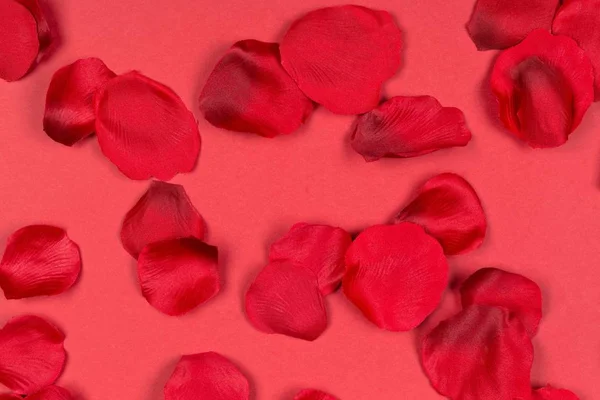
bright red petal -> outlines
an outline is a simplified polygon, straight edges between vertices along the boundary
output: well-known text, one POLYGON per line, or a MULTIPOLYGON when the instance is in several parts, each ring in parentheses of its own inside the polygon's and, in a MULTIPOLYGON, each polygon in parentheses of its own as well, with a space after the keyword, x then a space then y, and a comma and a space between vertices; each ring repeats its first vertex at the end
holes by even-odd
POLYGON ((470 306, 454 317, 441 323, 423 339, 421 353, 422 364, 432 386, 442 395, 455 400, 502 400, 529 399, 531 395, 530 380, 530 372, 533 360, 533 346, 522 324, 517 320, 511 320, 507 311, 501 308, 482 306, 470 306))
POLYGON ((408 331, 418 326, 437 306, 448 281, 448 265, 442 249, 435 239, 425 233, 422 227, 411 223, 402 223, 395 225, 381 225, 368 228, 358 235, 350 247, 346 255, 346 274, 343 280, 343 292, 363 313, 368 319, 381 328, 393 331, 408 331))
POLYGON ((220 280, 218 270, 218 251, 216 247, 207 244, 195 238, 183 238, 152 243, 144 247, 138 258, 138 275, 143 295, 150 304, 160 311, 168 315, 181 315, 188 312, 216 295, 220 289, 220 280))
POLYGON ((473 41, 479 50, 504 49, 515 45, 520 42, 532 31, 539 28, 549 31, 556 11, 559 5, 559 0, 477 0, 472 14, 467 26, 467 30, 473 41))
POLYGON ((27 400, 72 400, 73 398, 68 390, 57 386, 52 385, 47 387, 36 393, 26 397, 27 400))
POLYGON ((428 180, 419 190, 416 197, 408 204, 396 218, 396 222, 406 221, 415 223, 424 227, 427 233, 436 238, 442 246, 446 254, 452 255, 466 253, 479 247, 485 237, 487 225, 485 215, 480 201, 474 189, 464 178, 452 173, 443 173, 428 180))
POLYGON ((23 400, 23 397, 19 396, 20 395, 11 394, 5 393, 7 394, 0 394, 0 400, 23 400))
POLYGON ((309 13, 294 22, 283 38, 280 49, 281 53, 282 65, 308 97, 332 111, 341 114, 358 114, 370 111, 377 106, 380 100, 380 93, 383 83, 395 74, 401 63, 401 33, 392 16, 387 12, 354 5, 347 5, 319 9, 309 13))
POLYGON ((303 223, 298 223, 293 226, 287 234, 272 244, 270 249, 269 256, 270 261, 288 261, 296 265, 307 268, 314 272, 318 279, 319 288, 324 296, 333 292, 340 286, 345 270, 344 258, 346 251, 352 242, 351 236, 344 229, 323 225, 315 225, 303 223))
POLYGON ((534 391, 532 400, 579 400, 578 396, 569 390, 561 389, 554 388, 550 386, 545 387, 541 388, 534 391))
POLYGON ((0 285, 7 299, 18 299, 28 297, 59 294, 70 288, 76 281, 81 270, 81 260, 78 245, 71 240, 63 229, 51 226, 41 225, 33 225, 22 228, 11 235, 7 241, 7 246, 0 264, 0 285))
POLYGON ((208 121, 215 126, 233 131, 254 133, 266 137, 274 137, 281 134, 289 134, 298 129, 312 112, 314 105, 302 92, 280 64, 279 45, 275 43, 269 43, 252 40, 244 40, 234 44, 218 63, 209 78, 200 97, 200 109, 208 121))
POLYGON ((563 36, 554 36, 543 30, 536 30, 518 45, 501 53, 493 68, 491 79, 491 88, 499 102, 501 120, 512 133, 532 147, 556 147, 565 143, 571 133, 577 128, 594 97, 593 80, 593 70, 590 60, 571 38, 563 36))
POLYGON ((197 400, 201 399, 212 400, 249 400, 250 396, 249 382, 242 372, 228 359, 215 352, 182 356, 164 389, 165 400, 197 400))
POLYGON ((43 319, 35 316, 23 316, 11 319, 0 331, 0 383, 16 393, 24 395, 34 393, 55 382, 61 373, 66 359, 66 354, 63 346, 65 337, 61 331, 43 319))
POLYGON ((459 109, 451 107, 444 107, 434 98, 429 96, 409 97, 398 96, 390 99, 381 105, 377 109, 358 117, 352 137, 351 142, 352 147, 368 161, 374 161, 384 157, 414 157, 430 153, 445 148, 460 146, 464 146, 471 140, 471 134, 466 125, 464 114, 459 109))
POLYGON ((337 398, 327 393, 318 390, 312 389, 305 389, 298 393, 294 398, 294 400, 338 400, 337 398))
POLYGON ((327 317, 322 295, 319 290, 317 277, 310 269, 294 265, 290 262, 271 262, 259 274, 246 293, 245 303, 246 315, 255 328, 267 333, 276 333, 311 341, 319 337, 327 327, 327 317))
POLYGON ((36 22, 39 41, 40 47, 40 52, 47 50, 51 45, 54 39, 52 32, 45 14, 45 11, 40 4, 38 0, 15 0, 22 5, 27 8, 34 18, 36 22))
POLYGON ((27 74, 36 60, 39 50, 40 45, 38 36, 36 20, 28 9, 15 0, 4 0, 0 2, 0 55, 0 79, 8 81, 14 81, 20 79, 27 74))
POLYGON ((169 180, 179 173, 192 171, 196 164, 200 148, 200 137, 196 121, 177 94, 167 87, 134 71, 124 74, 112 79, 95 96, 96 120, 96 132, 102 152, 129 178, 141 180, 153 177, 163 180, 169 180))
POLYGON ((121 238, 124 248, 136 259, 145 246, 151 243, 164 240, 188 237, 194 237, 202 240, 204 236, 204 222, 201 216, 191 202, 183 186, 157 181, 153 181, 146 192, 126 215, 123 222, 121 233, 121 238))

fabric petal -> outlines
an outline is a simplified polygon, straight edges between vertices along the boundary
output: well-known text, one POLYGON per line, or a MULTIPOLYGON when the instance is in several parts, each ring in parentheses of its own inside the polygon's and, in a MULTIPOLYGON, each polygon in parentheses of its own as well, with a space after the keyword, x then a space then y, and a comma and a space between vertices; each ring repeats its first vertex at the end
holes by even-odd
POLYGON ((414 157, 430 153, 445 148, 467 145, 471 138, 471 134, 466 125, 464 114, 459 109, 451 107, 444 107, 434 98, 430 96, 407 97, 401 96, 396 96, 387 101, 374 110, 358 117, 351 140, 352 147, 368 161, 374 161, 384 157, 414 157))
POLYGON ((294 400, 338 400, 337 398, 327 393, 323 392, 319 390, 311 389, 304 389, 297 394, 294 398, 294 400))
POLYGON ((448 265, 442 249, 438 242, 417 225, 407 222, 394 225, 381 225, 369 227, 357 236, 346 254, 346 273, 343 279, 343 290, 346 297, 356 305, 369 320, 381 328, 392 331, 408 331, 422 323, 428 315, 432 313, 439 303, 448 280, 448 265))
POLYGON ((124 219, 121 231, 121 240, 125 249, 136 259, 145 246, 151 243, 171 239, 194 237, 201 240, 204 238, 204 221, 192 203, 183 186, 159 181, 152 181, 147 191, 127 214, 124 219))
POLYGON ((79 248, 67 235, 63 229, 57 227, 44 225, 32 225, 20 229, 11 235, 7 241, 7 246, 0 264, 0 285, 7 299, 17 299, 36 296, 46 296, 60 294, 67 290, 76 282, 81 270, 81 260, 79 248))
POLYGON ((324 225, 316 225, 304 223, 298 223, 293 226, 288 233, 271 245, 269 255, 269 261, 288 261, 296 265, 310 269, 317 277, 320 290, 324 296, 333 292, 340 286, 345 270, 344 260, 346 251, 352 242, 350 234, 340 228, 324 225))
POLYGON ((183 238, 162 241, 149 244, 143 249, 138 258, 138 275, 143 295, 150 304, 158 310, 168 315, 176 316, 186 313, 215 296, 220 291, 220 281, 218 269, 218 251, 216 247, 207 244, 195 238, 183 238))
POLYGON ((208 121, 217 127, 233 131, 254 133, 266 137, 274 137, 281 134, 289 134, 298 129, 313 111, 314 105, 302 92, 280 64, 279 47, 278 43, 268 43, 255 40, 244 40, 234 44, 221 59, 209 77, 200 97, 200 109, 208 121))
POLYGON ((26 400, 72 400, 73 398, 68 390, 57 386, 52 385, 46 387, 40 391, 27 397, 26 400))
POLYGON ((387 12, 354 5, 346 5, 320 9, 310 12, 294 22, 285 35, 280 46, 282 65, 306 95, 313 100, 333 112, 341 114, 358 114, 370 111, 379 104, 382 84, 393 76, 400 67, 402 42, 401 33, 392 16, 387 12))
POLYGON ((507 311, 501 308, 482 306, 472 306, 465 309, 453 318, 442 322, 423 339, 421 351, 422 366, 431 384, 441 395, 456 400, 504 400, 529 399, 531 395, 530 380, 530 372, 533 360, 533 346, 522 324, 517 320, 511 320, 507 311))
POLYGON ((165 386, 164 391, 165 400, 197 400, 201 399, 212 400, 250 400, 250 386, 247 377, 229 360, 216 352, 207 352, 198 354, 182 356, 165 386))
POLYGON ((43 124, 45 132, 54 140, 67 146, 71 146, 94 132, 95 119, 94 100, 95 93, 112 78, 116 76, 102 61, 96 58, 85 58, 77 61, 58 70, 53 76, 46 97, 46 105, 43 124))
POLYGON ((317 277, 310 269, 294 265, 290 262, 277 261, 269 264, 260 272, 246 293, 245 302, 246 315, 255 328, 269 334, 276 333, 310 341, 314 340, 322 334, 327 326, 327 317, 322 294, 319 289, 317 277))
POLYGON ((32 67, 37 58, 40 45, 38 37, 36 20, 29 10, 24 6, 15 0, 4 0, 0 2, 0 55, 0 79, 7 81, 15 81, 21 79, 32 67))
POLYGON ((20 395, 6 393, 4 394, 0 394, 0 400, 23 400, 23 397, 19 396, 20 395))
POLYGON ((133 71, 111 79, 95 96, 96 121, 95 128, 101 149, 105 156, 118 167, 121 172, 131 179, 143 180, 153 177, 163 180, 169 180, 177 174, 192 171, 196 164, 201 144, 197 123, 193 115, 174 91, 162 84, 133 71))
POLYGON ((40 53, 46 50, 52 45, 54 38, 49 24, 45 14, 47 12, 42 7, 38 0, 15 0, 27 8, 36 21, 37 32, 38 36, 40 53))
POLYGON ((558 389, 548 385, 548 386, 538 389, 533 392, 533 396, 532 400, 579 400, 578 396, 572 392, 568 390, 562 389, 558 389))
POLYGON ((66 356, 64 345, 65 336, 60 330, 43 319, 35 316, 22 316, 11 319, 0 331, 0 383, 16 393, 24 395, 34 393, 55 382, 61 373, 65 362, 66 356))
POLYGON ((574 40, 565 36, 554 36, 543 30, 535 30, 523 42, 501 53, 493 68, 491 78, 491 88, 499 102, 500 117, 506 127, 516 136, 534 148, 556 147, 565 143, 572 132, 577 128, 594 97, 593 79, 593 69, 590 61, 574 40))
POLYGON ((486 218, 479 197, 473 188, 464 178, 452 173, 443 173, 428 180, 419 190, 416 196, 400 213, 396 218, 396 222, 407 221, 421 225, 427 233, 436 238, 442 246, 446 254, 451 255, 462 254, 473 250, 479 247, 485 238, 487 226, 486 218))

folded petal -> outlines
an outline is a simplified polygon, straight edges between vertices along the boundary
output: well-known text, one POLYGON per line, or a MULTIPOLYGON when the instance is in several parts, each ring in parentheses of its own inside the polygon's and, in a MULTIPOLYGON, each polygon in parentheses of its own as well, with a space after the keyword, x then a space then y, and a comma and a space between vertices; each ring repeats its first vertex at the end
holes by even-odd
POLYGON ((269 264, 260 272, 246 293, 245 302, 246 315, 255 328, 269 334, 276 333, 310 341, 314 340, 322 334, 327 326, 327 317, 322 295, 319 289, 317 276, 310 269, 294 265, 290 262, 277 261, 269 264))
POLYGON ((54 140, 67 146, 71 146, 94 132, 95 119, 94 100, 95 93, 111 79, 116 76, 102 61, 96 58, 88 58, 79 60, 56 71, 52 78, 46 97, 46 105, 43 124, 45 132, 54 140))
POLYGON ((141 252, 138 259, 138 275, 143 295, 152 306, 165 314, 174 316, 186 313, 215 296, 220 291, 220 280, 218 270, 218 251, 216 247, 207 244, 195 238, 182 238, 150 243, 141 252))
POLYGON ((443 107, 435 98, 428 96, 409 97, 397 96, 387 101, 374 110, 358 117, 351 140, 352 147, 368 161, 374 161, 384 157, 414 157, 430 153, 444 148, 464 146, 471 140, 471 134, 466 125, 464 114, 459 109, 451 107, 443 107))
POLYGON ((0 383, 16 393, 25 395, 34 393, 55 382, 61 373, 65 362, 66 356, 64 345, 65 336, 60 330, 40 317, 32 316, 22 316, 11 319, 0 331, 0 383))
POLYGON ((530 372, 533 360, 533 346, 522 324, 517 320, 511 320, 508 312, 502 308, 482 306, 472 306, 465 309, 456 316, 441 323, 423 339, 421 351, 422 366, 431 384, 441 395, 456 400, 504 400, 529 399, 531 395, 530 380, 530 372))
POLYGON ((32 225, 20 229, 11 235, 7 241, 7 246, 0 264, 0 285, 7 299, 16 299, 37 296, 57 295, 67 290, 76 282, 81 270, 81 260, 79 248, 67 235, 63 229, 57 227, 44 225, 32 225))
POLYGON ((487 226, 485 214, 476 192, 466 180, 458 175, 451 173, 443 173, 428 180, 419 190, 416 196, 400 213, 396 218, 396 222, 408 221, 421 225, 427 233, 436 238, 442 246, 446 254, 451 255, 466 253, 479 247, 485 237, 487 226))
POLYGON ((22 5, 27 8, 34 18, 36 22, 37 28, 38 37, 40 46, 40 52, 43 52, 48 49, 51 45, 54 39, 51 29, 45 14, 46 10, 43 9, 38 0, 15 0, 22 5))
POLYGON ((380 100, 380 94, 383 83, 394 75, 401 65, 401 33, 392 16, 387 12, 354 5, 346 5, 319 9, 308 13, 293 23, 282 40, 280 50, 283 67, 297 83, 301 90, 310 98, 333 112, 341 114, 360 114, 371 110, 377 106, 380 100))
POLYGON ((174 91, 162 84, 133 71, 111 79, 95 96, 96 121, 95 128, 101 149, 105 156, 118 167, 121 172, 131 179, 143 180, 153 177, 163 180, 169 180, 179 173, 190 172, 195 166, 200 149, 200 137, 197 124, 193 115, 174 91))
POLYGON ((302 92, 280 64, 279 47, 278 43, 268 43, 255 40, 245 40, 236 43, 231 47, 215 67, 206 84, 200 97, 200 109, 208 121, 215 126, 233 131, 254 133, 266 137, 274 137, 281 134, 289 134, 298 129, 312 112, 314 105, 302 92))
POLYGON ((197 400, 201 399, 212 400, 250 400, 250 391, 248 379, 231 361, 216 352, 207 352, 198 354, 182 356, 164 388, 165 400, 197 400))
POLYGON ((145 246, 151 243, 171 239, 194 237, 202 240, 204 236, 204 221, 190 200, 183 186, 159 181, 152 181, 147 191, 127 214, 124 219, 121 231, 121 238, 124 248, 136 259, 145 246))
POLYGON ((491 77, 491 88, 499 102, 500 117, 504 124, 513 134, 533 147, 539 148, 560 146, 566 142, 570 134, 577 128, 594 97, 593 79, 593 69, 589 59, 573 39, 563 36, 554 36, 543 30, 535 30, 523 42, 501 53, 494 66, 491 77))
POLYGON ((36 393, 26 397, 27 400, 72 400, 73 398, 68 390, 57 386, 52 385, 46 387, 40 391, 36 393))
POLYGON ((344 260, 346 251, 352 242, 350 234, 340 228, 324 225, 316 225, 304 223, 296 223, 287 234, 272 244, 270 249, 269 256, 270 261, 288 261, 296 265, 310 269, 317 276, 319 288, 324 296, 333 292, 340 286, 345 270, 344 260))
POLYGON ((294 398, 294 400, 338 400, 337 398, 327 393, 318 390, 312 389, 304 389, 297 394, 294 398))
POLYGON ((578 396, 572 392, 568 390, 562 389, 558 389, 548 385, 548 386, 538 389, 533 392, 533 400, 579 400, 578 396))
POLYGON ((0 79, 7 81, 16 81, 26 75, 36 61, 40 45, 38 36, 36 20, 29 10, 16 0, 4 0, 0 2, 0 55, 0 79))
POLYGON ((407 222, 394 225, 382 225, 370 227, 359 234, 350 247, 346 255, 346 273, 343 279, 343 292, 363 313, 369 320, 381 328, 393 331, 408 331, 418 326, 437 307, 448 280, 448 265, 442 249, 438 242, 417 225, 407 222))

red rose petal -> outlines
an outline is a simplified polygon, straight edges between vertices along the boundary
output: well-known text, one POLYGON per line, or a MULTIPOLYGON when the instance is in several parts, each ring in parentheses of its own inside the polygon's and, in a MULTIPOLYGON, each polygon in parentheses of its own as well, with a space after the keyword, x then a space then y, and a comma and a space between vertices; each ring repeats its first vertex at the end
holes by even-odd
POLYGON ((338 400, 337 398, 327 393, 318 390, 312 389, 304 389, 295 396, 293 400, 338 400))
POLYGON ((121 233, 121 238, 124 248, 136 259, 145 246, 151 243, 169 239, 192 237, 202 240, 204 236, 204 222, 201 216, 191 202, 183 186, 157 181, 153 181, 146 192, 126 215, 123 222, 121 233))
POLYGON ((477 0, 472 14, 467 26, 467 30, 478 50, 499 49, 504 49, 515 45, 521 41, 532 31, 539 28, 545 29, 549 31, 556 11, 559 5, 559 0, 529 0, 525 1, 519 0, 477 0))
POLYGON ((200 109, 208 121, 217 127, 233 131, 254 133, 266 137, 274 137, 281 134, 289 134, 298 129, 312 112, 314 105, 302 92, 280 64, 279 45, 275 43, 269 43, 252 40, 244 40, 234 44, 218 63, 209 78, 200 97, 200 109))
POLYGON ((215 296, 220 291, 220 280, 218 270, 218 251, 216 247, 207 244, 195 238, 182 238, 152 243, 144 247, 138 258, 138 275, 143 295, 152 306, 165 314, 174 316, 186 313, 215 296))
POLYGON ((27 400, 72 400, 73 398, 68 390, 57 386, 51 385, 53 386, 48 386, 40 391, 32 395, 26 397, 27 400))
POLYGON ((59 294, 67 290, 77 281, 81 268, 81 260, 78 246, 71 240, 63 229, 45 225, 33 225, 22 228, 11 235, 7 241, 7 246, 0 264, 0 285, 7 299, 18 299, 28 297, 59 294))
POLYGON ((487 225, 485 214, 477 194, 470 184, 464 178, 452 173, 443 173, 428 180, 419 190, 416 197, 406 206, 396 218, 396 222, 409 221, 425 227, 426 232, 437 239, 443 247, 446 254, 452 255, 466 253, 479 247, 485 237, 487 225))
POLYGON ((555 147, 565 143, 570 133, 576 129, 593 100, 593 69, 590 61, 585 54, 572 39, 564 36, 554 36, 543 30, 536 30, 518 45, 501 53, 493 68, 491 79, 491 87, 500 104, 500 117, 504 124, 513 134, 533 147, 555 147))
POLYGON ((14 394, 10 394, 6 393, 7 394, 0 394, 0 400, 23 400, 23 397, 14 394))
POLYGON ((398 96, 390 99, 371 112, 358 117, 354 132, 351 141, 352 147, 368 161, 374 161, 384 157, 414 157, 430 153, 445 148, 460 146, 464 146, 471 140, 471 134, 466 125, 464 114, 459 109, 451 107, 443 107, 435 98, 428 96, 410 97, 398 96))
POLYGON ((34 18, 36 22, 39 42, 40 52, 42 52, 50 47, 54 38, 53 37, 48 21, 45 14, 45 10, 41 6, 38 0, 16 0, 22 5, 27 8, 34 18))
POLYGON ((247 400, 251 397, 248 379, 244 375, 231 361, 219 354, 214 352, 182 356, 170 378, 164 388, 165 400, 197 400, 201 399, 212 400, 247 400))
POLYGON ((482 306, 470 306, 454 317, 441 323, 423 339, 421 353, 422 364, 432 386, 442 395, 455 400, 502 400, 529 399, 531 395, 530 380, 530 372, 533 360, 533 346, 522 324, 517 320, 511 320, 507 311, 501 308, 482 306))
POLYGON ((293 226, 287 234, 272 244, 270 249, 269 256, 269 261, 288 261, 296 265, 310 269, 317 277, 320 290, 324 296, 330 294, 340 286, 342 278, 345 272, 345 265, 344 260, 346 251, 352 242, 351 236, 344 229, 323 225, 315 225, 304 223, 298 223, 293 226))
POLYGON ((277 261, 269 264, 261 271, 246 293, 245 304, 246 313, 253 326, 257 329, 270 334, 276 333, 311 341, 319 337, 327 327, 327 317, 322 295, 319 290, 317 277, 310 269, 294 265, 290 262, 277 261))
POLYGON ((448 265, 441 247, 434 238, 426 234, 422 227, 411 223, 402 223, 395 225, 382 225, 370 227, 359 234, 350 247, 346 255, 346 274, 343 280, 343 292, 363 313, 369 320, 381 328, 393 331, 408 331, 418 326, 437 306, 448 281, 448 265))
POLYGON ((47 93, 45 114, 43 123, 45 132, 54 140, 67 146, 71 146, 94 132, 95 119, 94 98, 96 91, 112 78, 116 76, 102 61, 96 58, 88 58, 79 60, 58 70, 53 76, 47 93))
POLYGON ((29 394, 34 393, 51 384, 56 380, 62 371, 66 358, 66 354, 63 346, 65 337, 61 331, 40 317, 32 316, 24 316, 11 319, 0 331, 0 384, 19 394, 29 394))
POLYGON ((547 386, 542 388, 541 388, 534 391, 532 400, 579 400, 578 396, 569 390, 553 388, 552 386, 547 386))
POLYGON ((282 65, 308 97, 335 113, 344 114, 360 114, 371 110, 377 106, 380 100, 380 93, 383 83, 394 75, 400 66, 402 41, 400 30, 388 12, 352 5, 345 5, 320 9, 310 12, 294 22, 285 35, 280 46, 282 65))
POLYGON ((96 120, 96 132, 102 152, 129 178, 141 180, 153 177, 163 180, 169 180, 179 173, 192 171, 195 166, 200 149, 200 136, 195 118, 174 91, 164 85, 133 71, 111 79, 95 96, 96 120))
POLYGON ((28 9, 15 0, 4 0, 0 2, 0 55, 0 79, 8 81, 14 81, 20 79, 27 74, 36 60, 39 50, 40 45, 38 36, 36 20, 28 9))

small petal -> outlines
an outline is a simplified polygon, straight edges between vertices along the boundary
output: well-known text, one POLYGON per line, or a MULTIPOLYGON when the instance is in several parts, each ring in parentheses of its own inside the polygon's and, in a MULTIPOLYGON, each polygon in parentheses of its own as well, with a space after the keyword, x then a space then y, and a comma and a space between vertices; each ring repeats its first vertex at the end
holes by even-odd
POLYGON ((311 389, 304 389, 297 394, 294 398, 294 400, 338 400, 337 398, 329 394, 319 390, 311 389))
POLYGON ((95 96, 96 121, 95 129, 102 152, 118 167, 121 172, 131 179, 143 180, 153 177, 162 180, 169 180, 179 173, 190 172, 195 167, 200 149, 200 137, 197 125, 193 115, 174 91, 164 85, 133 71, 119 76, 109 81, 95 96))
POLYGON ((298 223, 293 226, 287 234, 272 244, 270 249, 269 256, 270 261, 288 261, 296 265, 310 269, 317 276, 319 288, 324 296, 333 292, 340 286, 345 270, 344 260, 346 251, 352 242, 351 236, 344 229, 323 225, 315 225, 304 223, 298 223))
POLYGON ((72 400, 73 398, 68 390, 57 386, 52 385, 46 387, 40 391, 27 397, 26 400, 72 400))
POLYGON ((379 104, 382 84, 396 73, 401 63, 401 50, 402 44, 401 33, 392 16, 387 12, 354 5, 346 5, 320 9, 310 12, 294 22, 283 38, 280 49, 283 67, 297 83, 301 90, 310 98, 333 112, 340 114, 358 114, 370 111, 379 104))
POLYGON ((76 282, 81 270, 81 260, 79 248, 67 235, 63 229, 45 225, 31 225, 18 230, 7 239, 7 246, 0 264, 0 285, 7 299, 17 299, 36 296, 46 296, 60 294, 67 290, 76 282))
POLYGON ((28 9, 15 0, 2 0, 0 4, 0 79, 8 81, 15 81, 20 79, 27 74, 37 59, 40 45, 38 36, 36 20, 28 9))
POLYGON ((231 361, 216 352, 207 352, 198 354, 182 356, 164 388, 165 400, 250 400, 250 391, 248 379, 231 361))
POLYGON ((395 225, 382 225, 370 227, 359 234, 350 247, 346 255, 346 274, 343 280, 343 292, 363 313, 369 320, 381 328, 393 331, 408 331, 422 323, 428 315, 432 313, 439 303, 448 280, 448 265, 441 247, 434 238, 426 234, 422 227, 411 223, 402 223, 395 225))
POLYGON ((310 341, 314 340, 322 334, 327 326, 327 317, 322 295, 319 290, 317 277, 310 269, 294 265, 289 262, 276 261, 269 264, 261 271, 246 293, 245 303, 246 315, 255 328, 269 334, 276 333, 310 341))
POLYGON ((289 134, 298 129, 313 111, 314 105, 302 92, 280 64, 279 45, 275 43, 269 43, 252 40, 245 40, 236 43, 231 47, 215 67, 206 84, 200 97, 200 109, 208 121, 217 127, 233 131, 254 133, 266 137, 274 137, 281 134, 289 134))
POLYGON ((218 252, 216 247, 207 244, 195 238, 184 238, 163 241, 152 243, 146 246, 139 255, 138 264, 138 275, 143 295, 150 304, 163 313, 174 316, 186 313, 215 296, 220 291, 220 280, 218 270, 218 252))
POLYGON ((459 109, 451 107, 444 107, 434 98, 429 96, 409 97, 397 96, 390 99, 371 112, 358 117, 354 132, 351 140, 352 147, 368 161, 374 161, 384 157, 414 157, 430 153, 445 148, 461 146, 466 146, 471 138, 471 134, 466 125, 464 114, 459 109))
POLYGON ((416 196, 401 212, 396 218, 396 222, 408 221, 421 225, 426 232, 438 240, 448 255, 462 254, 473 250, 479 247, 485 238, 487 226, 485 214, 477 194, 470 184, 464 178, 452 173, 443 173, 428 180, 419 190, 416 196))
POLYGON ((548 386, 538 389, 533 392, 533 396, 532 400, 579 400, 578 396, 572 392, 568 390, 562 389, 558 389, 548 385, 548 386))

